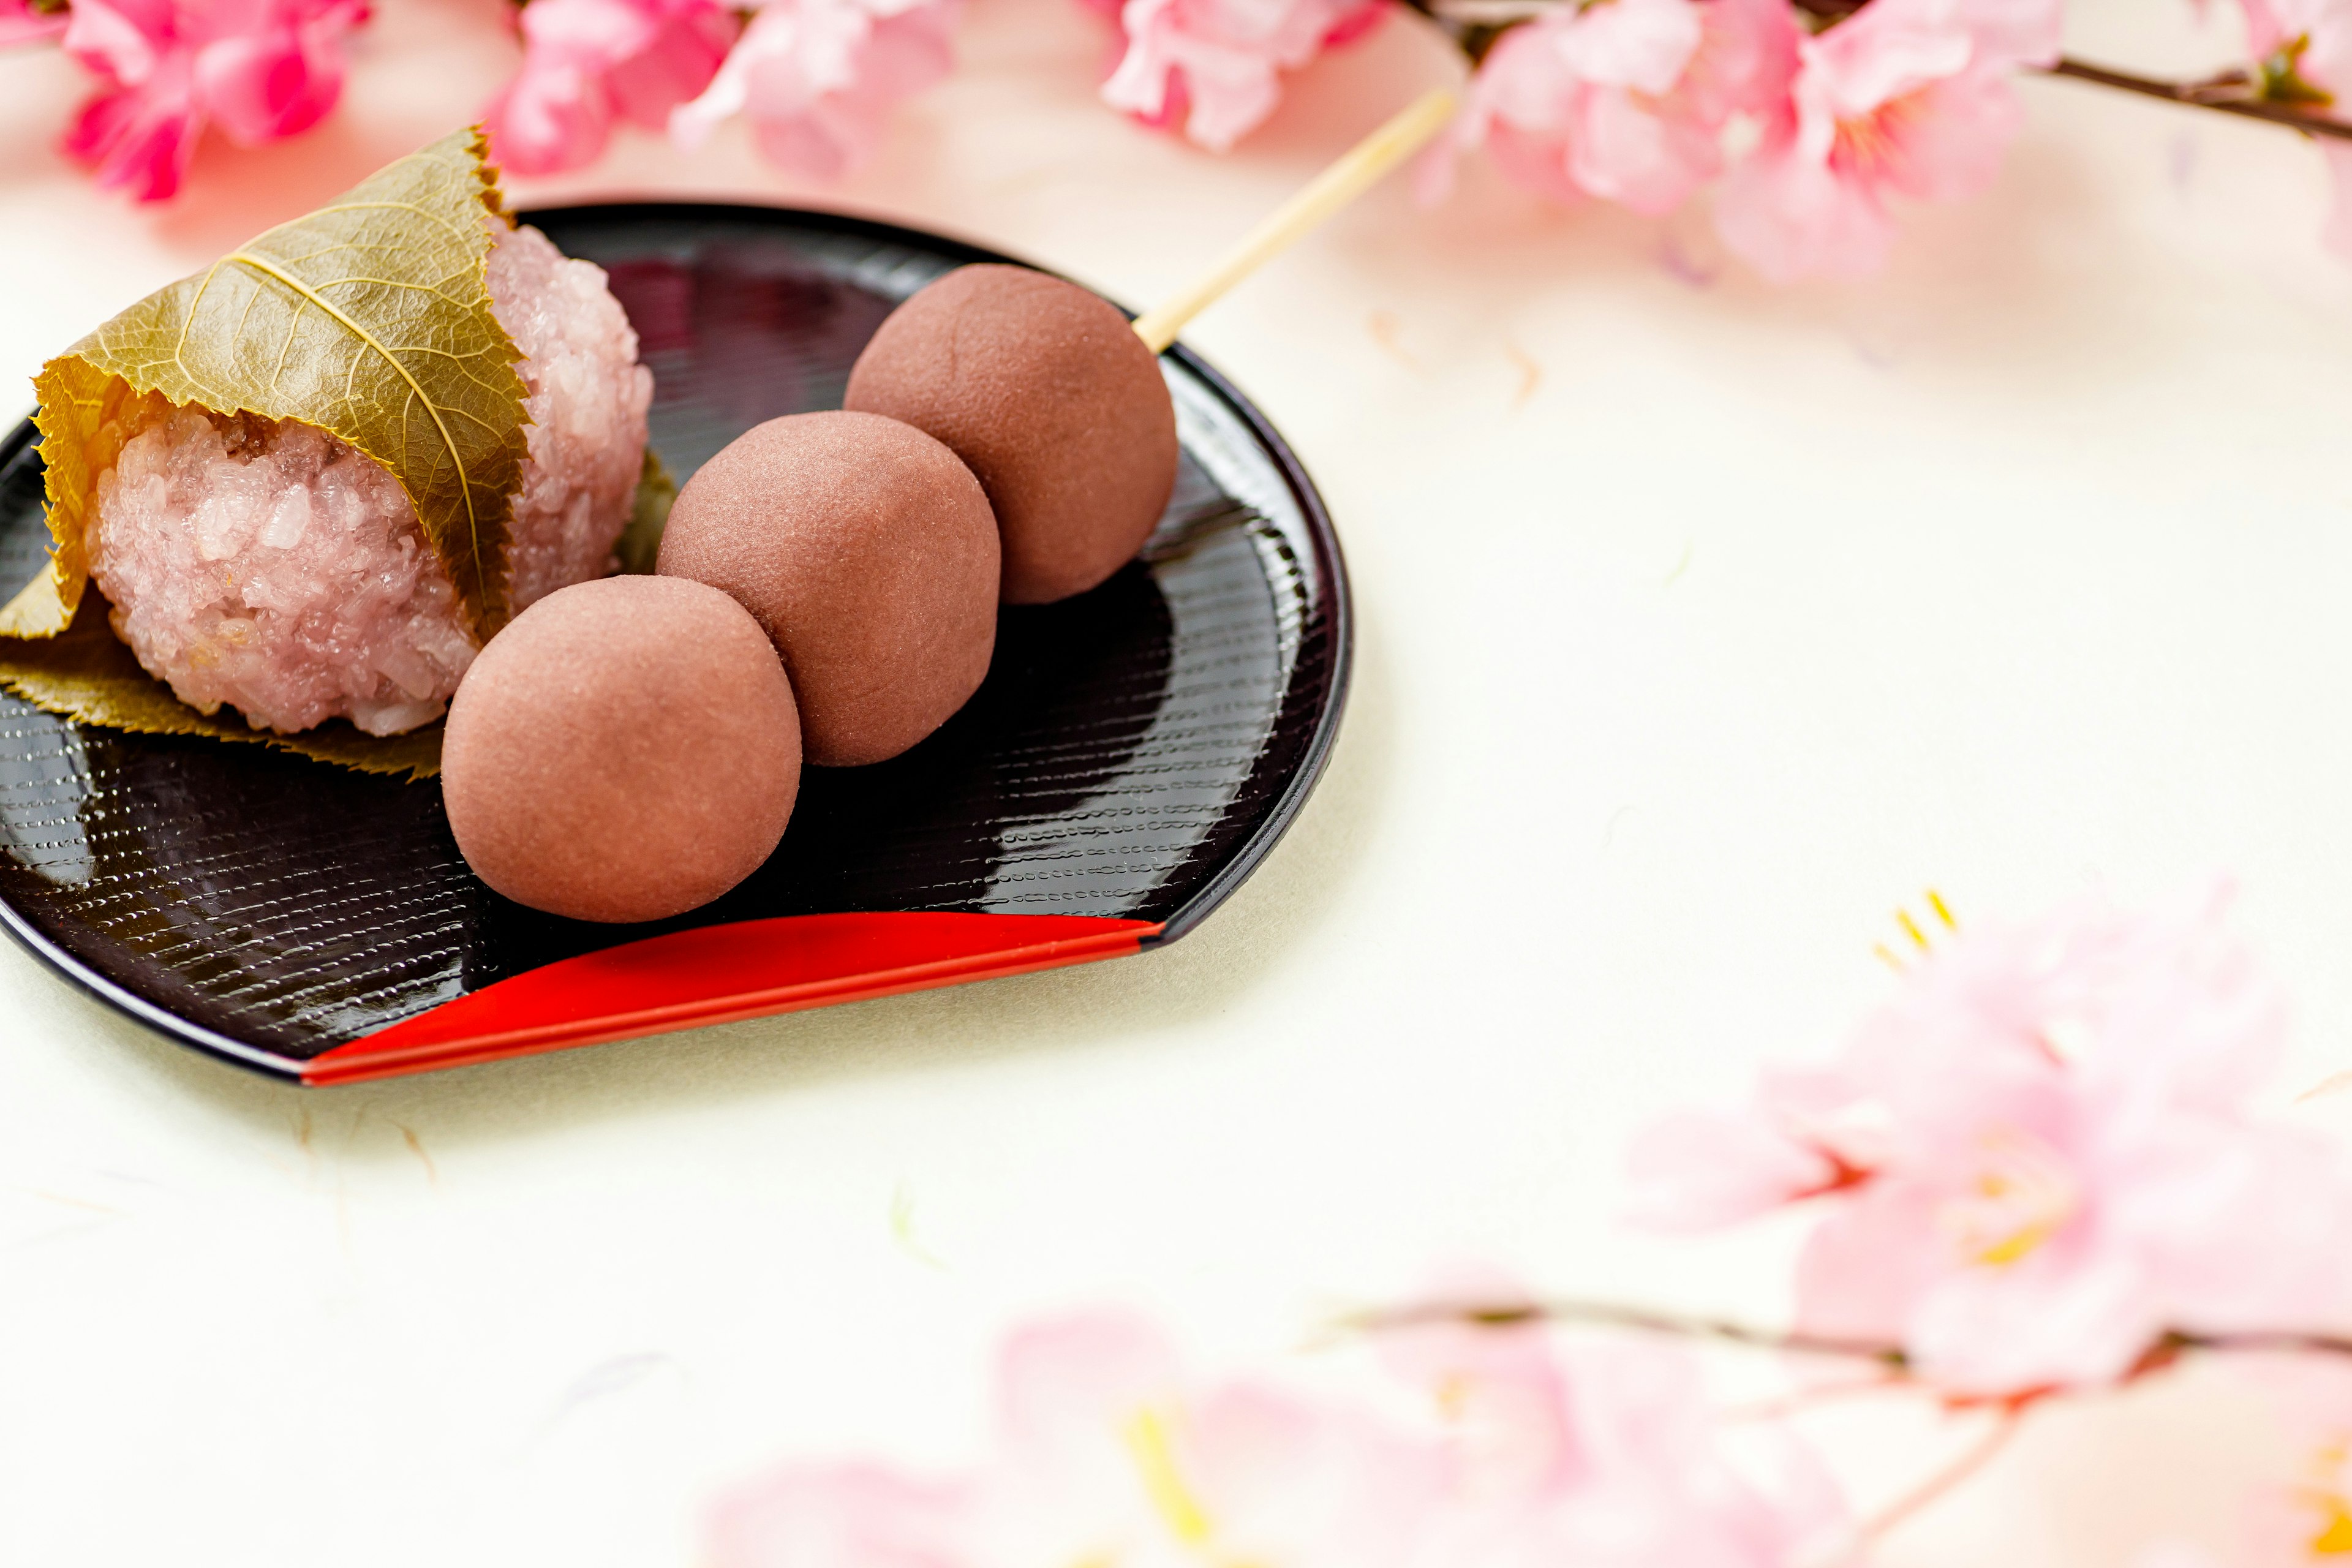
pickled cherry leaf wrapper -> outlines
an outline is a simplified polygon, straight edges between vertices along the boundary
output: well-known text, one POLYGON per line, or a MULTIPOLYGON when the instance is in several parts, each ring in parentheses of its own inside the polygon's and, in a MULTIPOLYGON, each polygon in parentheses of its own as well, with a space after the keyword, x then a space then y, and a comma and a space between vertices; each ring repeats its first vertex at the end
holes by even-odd
POLYGON ((259 743, 367 773, 424 778, 438 773, 443 725, 438 721, 396 736, 373 737, 340 719, 292 735, 251 728, 231 709, 209 716, 176 698, 168 686, 149 675, 108 625, 106 599, 94 591, 84 595, 68 630, 46 639, 0 639, 0 688, 40 708, 86 723, 136 732, 197 735, 226 741, 259 743))
POLYGON ((74 624, 88 576, 83 538, 95 509, 95 480, 119 456, 122 410, 148 393, 222 414, 246 413, 312 424, 377 460, 401 482, 482 640, 508 618, 506 554, 511 503, 528 447, 520 352, 493 315, 485 267, 493 238, 489 220, 506 218, 478 129, 458 132, 388 166, 320 210, 266 233, 205 269, 139 302, 47 364, 37 382, 53 552, 50 571, 0 611, 0 633, 21 637, 55 637, 74 624))

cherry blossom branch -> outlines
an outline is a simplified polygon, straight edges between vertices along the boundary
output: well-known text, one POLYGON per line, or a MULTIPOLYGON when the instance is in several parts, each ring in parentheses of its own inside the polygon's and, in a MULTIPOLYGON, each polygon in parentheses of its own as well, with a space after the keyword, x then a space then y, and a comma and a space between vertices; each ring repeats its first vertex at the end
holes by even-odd
POLYGON ((2172 81, 2146 78, 2063 57, 2044 74, 2082 81, 2194 108, 2201 108, 2289 127, 2316 137, 2352 139, 2352 124, 2309 112, 2306 108, 2259 97, 2259 84, 2242 72, 2233 72, 2202 81, 2172 81))
MULTIPOLYGON (((1360 1312, 1342 1320, 1342 1327, 1371 1334, 1447 1322, 1484 1328, 1504 1328, 1545 1322, 1611 1327, 1689 1339, 1707 1340, 1770 1352, 1867 1362, 1897 1372, 1909 1371, 1910 1358, 1900 1345, 1761 1327, 1731 1320, 1608 1302, 1573 1300, 1546 1300, 1486 1303, 1434 1302, 1360 1312)), ((2291 1331, 2260 1331, 2221 1334, 2166 1331, 2144 1352, 2129 1376, 2157 1371, 2191 1352, 2224 1353, 2315 1353, 2352 1357, 2352 1336, 2291 1331)))
MULTIPOLYGON (((2203 109, 2284 126, 2316 137, 2352 140, 2352 123, 2315 112, 2321 103, 2266 98, 2263 79, 2252 73, 2238 69, 2200 80, 2175 80, 2142 76, 2063 56, 2052 66, 2038 68, 2042 74, 2084 82, 2191 108, 2203 109)), ((1433 20, 1475 65, 1506 31, 1555 10, 1567 0, 1399 0, 1402 4, 1433 20)), ((1792 0, 1795 8, 1820 24, 1833 23, 1861 9, 1866 0, 1792 0)))
POLYGON ((1557 1299, 1553 1300, 1488 1303, 1434 1302, 1359 1313, 1343 1321, 1346 1327, 1373 1334, 1449 1321, 1489 1329, 1545 1322, 1573 1323, 1618 1328, 1682 1338, 1711 1340, 1753 1349, 1869 1362, 1899 1371, 1907 1368, 1909 1359, 1900 1346, 1754 1326, 1730 1320, 1677 1313, 1616 1303, 1557 1299))

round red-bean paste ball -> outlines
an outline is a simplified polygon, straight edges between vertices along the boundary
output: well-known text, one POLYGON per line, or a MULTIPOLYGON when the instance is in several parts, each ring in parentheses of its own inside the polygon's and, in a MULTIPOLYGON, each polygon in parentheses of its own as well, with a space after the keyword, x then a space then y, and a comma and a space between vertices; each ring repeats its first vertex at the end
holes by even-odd
POLYGON ((497 892, 532 908, 588 921, 629 922, 663 919, 705 904, 737 885, 766 859, 782 837, 797 794, 802 744, 793 690, 772 645, 754 619, 725 594, 695 582, 651 576, 620 576, 565 587, 527 608, 480 651, 457 690, 446 721, 441 777, 449 824, 468 866, 497 892))
POLYGON ((980 483, 947 447, 904 423, 865 413, 822 412, 783 416, 754 427, 707 461, 680 491, 667 518, 657 564, 662 575, 695 580, 730 594, 768 631, 791 677, 809 761, 826 766, 861 765, 894 757, 930 734, 965 703, 984 679, 994 647, 999 563, 997 529, 980 483))
POLYGON ((1172 404, 1156 358, 1115 307, 1082 288, 1030 268, 973 264, 950 272, 914 294, 887 318, 852 369, 844 405, 904 421, 943 441, 970 467, 986 491, 1003 537, 1003 598, 1011 604, 1046 603, 1093 588, 1135 556, 1153 530, 1173 489, 1179 449, 1172 404))

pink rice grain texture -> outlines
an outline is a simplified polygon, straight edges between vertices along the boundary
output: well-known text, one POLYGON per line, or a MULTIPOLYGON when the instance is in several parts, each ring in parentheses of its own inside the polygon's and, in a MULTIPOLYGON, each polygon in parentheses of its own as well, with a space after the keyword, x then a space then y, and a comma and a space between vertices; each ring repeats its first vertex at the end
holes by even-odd
MULTIPOLYGON (((425 542, 412 502, 389 472, 366 456, 305 423, 164 407, 148 416, 97 484, 96 519, 88 542, 92 576, 112 605, 112 625, 146 668, 205 713, 229 704, 255 727, 293 732, 341 715, 373 734, 400 733, 440 717, 478 647, 447 574, 425 542)), ((637 339, 598 267, 564 258, 536 230, 522 227, 499 240, 487 267, 495 315, 527 358, 516 367, 527 384, 528 453, 509 525, 509 595, 516 612, 554 589, 607 573, 639 479, 653 378, 636 361, 637 339)))

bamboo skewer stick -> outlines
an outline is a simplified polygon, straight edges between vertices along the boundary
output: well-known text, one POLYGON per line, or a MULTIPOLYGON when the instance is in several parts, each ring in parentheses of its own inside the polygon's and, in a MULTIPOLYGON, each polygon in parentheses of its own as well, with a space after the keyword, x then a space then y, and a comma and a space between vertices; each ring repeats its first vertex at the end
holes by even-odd
POLYGON ((1202 278, 1135 321, 1134 331, 1156 354, 1166 350, 1192 318, 1251 272, 1343 207, 1423 145, 1451 120, 1457 100, 1454 89, 1439 88, 1427 92, 1360 141, 1261 222, 1202 278))

